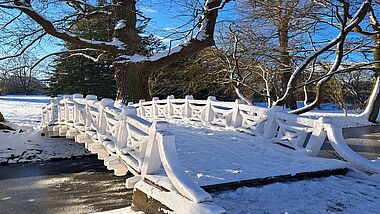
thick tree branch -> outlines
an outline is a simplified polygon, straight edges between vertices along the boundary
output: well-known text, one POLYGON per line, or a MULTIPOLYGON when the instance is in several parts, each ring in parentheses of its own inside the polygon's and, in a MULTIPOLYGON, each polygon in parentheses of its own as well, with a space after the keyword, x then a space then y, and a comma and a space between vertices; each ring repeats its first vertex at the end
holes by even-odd
MULTIPOLYGON (((206 10, 202 12, 201 22, 198 31, 197 35, 189 40, 189 41, 175 47, 165 52, 157 53, 150 57, 138 55, 128 56, 121 56, 119 63, 144 63, 148 66, 158 69, 166 65, 176 62, 176 61, 190 57, 196 53, 203 49, 214 45, 214 31, 217 17, 218 13, 218 10, 206 10)), ((205 3, 205 8, 216 8, 220 6, 222 0, 207 0, 205 3)), ((154 69, 150 69, 150 71, 154 71, 154 69)))
POLYGON ((47 33, 55 37, 63 40, 67 42, 75 44, 83 47, 101 50, 109 52, 111 54, 115 54, 122 51, 125 51, 127 48, 120 40, 115 40, 111 42, 99 41, 94 41, 81 38, 76 35, 66 32, 57 29, 53 24, 53 23, 46 19, 32 8, 32 6, 24 1, 18 0, 14 0, 14 5, 8 4, 0 4, 0 8, 17 9, 21 11, 26 14, 41 26, 45 31, 47 33))

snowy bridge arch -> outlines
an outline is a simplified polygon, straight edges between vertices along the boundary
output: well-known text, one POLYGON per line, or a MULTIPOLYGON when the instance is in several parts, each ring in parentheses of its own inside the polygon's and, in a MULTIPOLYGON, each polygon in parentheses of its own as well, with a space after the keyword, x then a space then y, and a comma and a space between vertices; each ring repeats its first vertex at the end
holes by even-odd
POLYGON ((360 156, 350 149, 345 142, 342 132, 343 127, 349 123, 348 119, 312 118, 288 114, 277 108, 268 109, 247 105, 239 100, 232 102, 221 102, 210 96, 207 100, 196 100, 191 96, 187 96, 183 99, 175 99, 172 95, 162 101, 154 97, 151 102, 142 100, 138 103, 130 103, 126 105, 107 99, 98 100, 95 95, 88 95, 84 98, 80 93, 56 98, 43 110, 43 118, 41 124, 41 129, 50 135, 63 136, 84 144, 89 151, 98 154, 99 159, 103 160, 108 169, 115 171, 115 175, 121 176, 126 175, 128 171, 135 176, 126 180, 126 188, 134 188, 162 199, 162 203, 170 210, 183 209, 208 213, 224 213, 223 208, 211 204, 212 197, 186 174, 184 168, 179 160, 176 148, 176 136, 168 130, 169 123, 164 120, 172 121, 176 120, 185 123, 198 123, 243 132, 254 136, 258 136, 267 141, 295 150, 291 155, 298 156, 316 156, 327 137, 335 150, 355 167, 361 170, 371 173, 380 173, 380 164, 360 156))

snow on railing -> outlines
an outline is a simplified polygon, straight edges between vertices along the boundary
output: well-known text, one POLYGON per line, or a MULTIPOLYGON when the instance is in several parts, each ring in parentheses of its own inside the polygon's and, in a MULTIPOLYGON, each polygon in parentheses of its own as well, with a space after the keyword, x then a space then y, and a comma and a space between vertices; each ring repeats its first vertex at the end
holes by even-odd
POLYGON ((217 101, 214 97, 210 97, 206 100, 194 100, 192 96, 186 96, 185 99, 176 99, 171 95, 167 99, 161 100, 155 98, 147 102, 142 100, 137 104, 129 104, 137 107, 138 115, 149 120, 168 118, 166 119, 176 119, 197 121, 209 124, 225 127, 232 127, 244 132, 255 135, 262 135, 273 143, 277 143, 295 150, 302 151, 305 155, 317 156, 326 137, 326 133, 324 130, 320 119, 318 120, 286 113, 280 108, 275 107, 271 109, 264 108, 248 105, 239 99, 234 102, 227 102, 217 101))
POLYGON ((99 158, 106 159, 112 159, 116 157, 121 159, 127 164, 130 171, 136 175, 143 179, 146 175, 151 175, 158 174, 162 165, 171 183, 181 195, 194 202, 200 202, 212 200, 211 196, 192 181, 181 167, 175 147, 175 137, 167 131, 168 123, 163 121, 150 122, 138 116, 135 106, 126 106, 109 99, 103 99, 99 102, 95 95, 87 95, 85 99, 81 94, 75 94, 72 96, 66 96, 57 98, 43 110, 43 116, 41 127, 46 129, 52 125, 56 125, 61 126, 60 132, 68 127, 76 130, 89 136, 94 143, 89 144, 88 149, 93 152, 103 148, 107 150, 108 154, 99 158), (57 109, 58 114, 55 114, 53 109, 57 109))
POLYGON ((244 102, 240 100, 236 100, 235 102, 227 102, 217 101, 215 97, 210 97, 206 100, 194 100, 193 97, 188 95, 183 99, 175 99, 174 96, 169 96, 167 99, 161 100, 154 98, 150 101, 140 100, 138 104, 133 104, 131 105, 137 107, 138 115, 144 118, 152 120, 165 118, 168 119, 178 119, 196 121, 224 127, 232 127, 251 134, 257 134, 263 132, 263 125, 267 116, 268 109, 244 104, 244 102))
POLYGON ((338 154, 355 166, 365 171, 375 173, 380 173, 379 166, 379 161, 366 159, 355 152, 347 145, 342 133, 343 128, 366 125, 362 118, 356 117, 315 117, 295 115, 284 112, 281 107, 274 107, 269 109, 246 105, 243 101, 237 100, 234 103, 217 101, 214 97, 210 97, 206 100, 194 100, 192 96, 186 96, 185 99, 176 99, 171 95, 167 99, 161 100, 155 98, 147 102, 142 100, 137 104, 130 104, 137 107, 138 115, 150 120, 167 118, 168 119, 192 120, 224 127, 232 127, 251 134, 259 134, 266 138, 270 141, 295 150, 303 154, 310 156, 317 156, 321 148, 327 137, 329 141, 338 154))
POLYGON ((215 126, 228 127, 254 135, 261 135, 271 142, 276 143, 295 150, 305 155, 317 156, 327 136, 334 149, 344 158, 355 166, 369 172, 380 173, 378 164, 361 157, 347 146, 342 134, 343 123, 337 125, 334 120, 321 117, 319 119, 296 115, 287 113, 277 107, 269 109, 246 105, 242 101, 228 102, 217 101, 214 97, 210 97, 206 100, 196 100, 191 96, 187 96, 183 99, 175 99, 173 95, 161 100, 154 98, 150 101, 141 100, 135 104, 131 103, 127 105, 108 99, 99 100, 93 95, 87 95, 85 99, 81 94, 75 94, 71 96, 58 97, 43 110, 42 128, 56 125, 60 125, 59 132, 66 133, 70 127, 89 136, 94 143, 89 144, 88 149, 93 152, 99 151, 105 147, 107 153, 98 153, 100 159, 110 162, 120 159, 128 166, 128 170, 136 176, 130 180, 131 185, 142 179, 158 174, 162 166, 170 182, 181 195, 194 202, 200 202, 212 200, 211 196, 192 181, 181 167, 175 147, 175 136, 167 131, 168 123, 159 119, 175 119, 183 121, 196 121, 215 126))
POLYGON ((265 125, 264 137, 271 140, 273 143, 277 143, 289 148, 299 151, 307 155, 312 156, 317 156, 319 152, 322 145, 326 138, 326 133, 323 127, 322 118, 314 119, 302 116, 291 114, 286 113, 282 111, 275 107, 273 107, 269 113, 268 120, 265 125))
POLYGON ((332 146, 337 153, 346 160, 353 164, 353 165, 361 170, 372 173, 380 173, 380 160, 370 160, 360 155, 354 151, 349 147, 345 141, 343 134, 343 127, 346 125, 341 123, 340 124, 334 123, 333 118, 323 118, 323 124, 324 128, 327 132, 328 138, 332 146))

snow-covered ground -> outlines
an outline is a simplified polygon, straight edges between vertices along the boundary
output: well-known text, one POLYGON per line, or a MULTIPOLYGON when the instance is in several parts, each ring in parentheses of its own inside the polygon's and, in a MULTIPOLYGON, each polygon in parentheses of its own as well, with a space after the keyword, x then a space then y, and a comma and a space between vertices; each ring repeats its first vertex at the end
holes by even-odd
POLYGON ((300 173, 305 172, 312 172, 333 169, 346 168, 350 166, 345 162, 331 159, 311 157, 297 154, 295 151, 276 144, 272 144, 265 138, 231 130, 221 127, 203 125, 197 122, 190 124, 172 120, 168 131, 175 135, 178 156, 182 166, 186 169, 186 173, 197 183, 201 186, 211 185, 244 180, 262 178, 300 173))
MULTIPOLYGON (((259 187, 241 188, 235 190, 212 193, 215 203, 225 208, 228 213, 352 213, 378 213, 380 206, 380 176, 370 177, 354 172, 346 176, 336 176, 293 182, 272 184, 259 187)), ((255 172, 263 176, 267 172, 280 171, 287 168, 289 164, 298 161, 281 154, 277 160, 276 156, 283 150, 275 145, 266 146, 264 141, 247 147, 251 142, 251 136, 229 130, 223 131, 206 127, 191 125, 176 125, 169 126, 177 136, 178 154, 189 175, 200 184, 223 177, 227 181, 231 181, 232 176, 244 176, 247 171, 251 170, 250 166, 263 166, 255 172), (256 156, 252 156, 249 162, 242 162, 241 159, 248 158, 244 154, 248 154, 252 151, 260 151, 264 154, 275 156, 269 166, 258 163, 254 163, 256 156), (217 159, 211 154, 223 152, 229 155, 229 160, 217 159), (206 160, 201 160, 197 155, 205 155, 211 157, 206 160), (187 141, 182 140, 188 132, 193 133, 187 141), (211 144, 213 148, 211 150, 207 143, 211 144), (219 145, 226 142, 227 146, 219 145), (186 158, 192 156, 191 160, 186 158), (200 154, 206 151, 207 154, 200 154), (215 172, 211 170, 215 167, 215 172)), ((85 154, 84 148, 73 142, 60 139, 52 139, 41 137, 37 131, 26 128, 26 132, 0 133, 0 162, 6 160, 10 163, 17 162, 46 160, 53 158, 66 158, 85 154)), ((41 119, 41 108, 49 102, 49 98, 38 96, 31 97, 17 96, 0 97, 0 110, 8 121, 27 128, 36 127, 41 119)), ((132 213, 129 207, 108 213, 132 213)), ((312 163, 302 161, 298 164, 305 166, 312 163)))
POLYGON ((7 133, 0 132, 0 165, 2 164, 28 162, 41 161, 46 160, 79 157, 87 154, 86 150, 80 145, 64 139, 53 139, 41 136, 37 129, 38 126, 41 120, 42 108, 48 104, 51 98, 44 96, 0 96, 0 111, 8 122, 21 128, 23 132, 14 131, 7 133))
MULTIPOLYGON (((375 214, 379 213, 380 205, 380 177, 369 176, 356 172, 350 172, 345 176, 334 176, 293 182, 277 183, 256 187, 246 187, 235 190, 226 191, 213 193, 214 203, 224 208, 228 214, 287 214, 285 213, 294 214, 324 214, 330 213, 358 214, 360 213, 375 214)), ((133 212, 130 207, 98 213, 99 214, 139 214, 142 212, 133 212)))
MULTIPOLYGON (((376 181, 367 180, 365 176, 354 173, 351 173, 346 176, 332 176, 324 178, 283 183, 276 183, 259 187, 241 188, 235 190, 213 193, 214 203, 224 208, 228 214, 265 214, 269 213, 282 214, 305 214, 331 214, 335 213, 354 214, 364 213, 371 214, 375 214, 379 213, 380 205, 380 178, 376 181)), ((104 212, 102 214, 139 214, 142 212, 133 212, 129 206, 127 208, 104 212)))
POLYGON ((28 162, 42 161, 56 159, 63 159, 79 157, 83 156, 87 153, 84 147, 74 142, 71 142, 65 139, 54 139, 45 137, 41 137, 40 133, 36 131, 28 131, 19 133, 17 132, 4 133, 0 132, 0 165, 3 164, 19 163, 28 162))
POLYGON ((299 213, 317 214, 324 213, 343 213, 352 214, 365 213, 372 214, 379 213, 380 207, 380 187, 379 180, 376 181, 366 180, 364 176, 360 176, 356 173, 352 173, 345 176, 332 176, 324 178, 285 183, 277 183, 260 187, 250 188, 242 188, 232 191, 218 193, 212 194, 216 204, 224 207, 228 213, 240 214, 257 213, 290 213, 294 214, 299 213))
POLYGON ((36 128, 41 120, 42 114, 42 107, 46 106, 50 102, 51 98, 46 96, 30 96, 15 95, 11 96, 0 96, 0 111, 8 122, 15 124, 22 127, 32 128, 36 128))

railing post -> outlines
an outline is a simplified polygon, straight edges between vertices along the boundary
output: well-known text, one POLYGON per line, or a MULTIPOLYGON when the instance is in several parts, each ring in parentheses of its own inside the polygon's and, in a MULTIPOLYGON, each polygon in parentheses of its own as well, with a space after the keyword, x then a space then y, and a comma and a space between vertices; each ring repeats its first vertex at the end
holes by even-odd
POLYGON ((121 149, 126 147, 128 142, 128 128, 127 117, 131 115, 137 115, 137 111, 135 107, 131 106, 126 106, 124 107, 123 107, 121 112, 117 129, 118 129, 117 146, 118 149, 121 149))
POLYGON ((272 108, 268 110, 268 118, 264 126, 264 131, 263 136, 268 139, 270 139, 274 137, 277 131, 278 126, 276 122, 276 116, 277 112, 280 112, 282 108, 277 106, 273 106, 272 108))
POLYGON ((61 108, 63 104, 60 103, 63 102, 64 97, 62 96, 60 96, 57 100, 57 114, 58 122, 62 122, 64 118, 64 114, 62 113, 61 108))
POLYGON ((231 126, 233 126, 235 128, 241 127, 243 118, 242 117, 240 113, 240 110, 239 105, 246 103, 242 100, 236 99, 233 105, 233 111, 231 121, 231 126))
POLYGON ((140 99, 138 104, 139 106, 138 111, 138 115, 143 118, 145 118, 145 110, 143 106, 143 104, 145 101, 145 99, 141 99, 141 101, 140 99))
POLYGON ((99 134, 103 135, 106 133, 107 125, 107 117, 105 112, 105 108, 109 107, 113 107, 114 106, 114 102, 112 99, 104 98, 100 101, 100 103, 99 116, 98 120, 99 128, 98 126, 99 130, 97 131, 101 132, 99 134))
POLYGON ((203 122, 212 122, 210 121, 214 120, 214 113, 211 107, 212 107, 212 103, 217 101, 215 97, 213 96, 209 96, 207 99, 206 107, 205 110, 204 115, 204 119, 205 121, 203 122))
POLYGON ((85 129, 90 128, 91 124, 91 114, 89 104, 89 102, 97 100, 97 96, 95 95, 87 95, 85 99, 86 100, 85 113, 85 119, 84 117, 85 121, 85 129))
POLYGON ((157 119, 158 115, 158 110, 156 104, 157 106, 156 101, 160 99, 157 97, 153 97, 152 100, 152 113, 153 119, 157 119))
POLYGON ((65 119, 64 123, 67 123, 68 122, 70 118, 69 115, 69 111, 68 102, 71 98, 72 100, 73 95, 65 95, 64 98, 64 121, 65 119))
POLYGON ((173 109, 171 102, 173 101, 170 101, 175 99, 174 95, 171 95, 167 97, 166 112, 167 110, 166 115, 166 117, 169 118, 171 118, 173 115, 174 114, 173 109))
POLYGON ((323 124, 328 122, 332 120, 331 119, 327 117, 322 117, 318 119, 318 127, 313 127, 313 131, 311 134, 310 138, 306 147, 305 150, 308 156, 317 156, 327 136, 327 134, 323 127, 323 124))
POLYGON ((60 97, 58 97, 52 100, 51 113, 51 120, 48 125, 53 124, 58 120, 58 105, 60 97))
POLYGON ((79 122, 80 114, 81 114, 80 110, 81 112, 80 104, 75 101, 77 99, 83 99, 83 95, 81 94, 74 94, 73 97, 74 106, 74 110, 73 125, 76 125, 77 122, 79 122))
POLYGON ((190 118, 191 116, 191 111, 192 113, 190 102, 190 100, 194 100, 193 96, 191 95, 187 95, 186 94, 185 99, 184 116, 183 114, 184 118, 190 118))
POLYGON ((168 129, 168 123, 164 121, 154 121, 150 129, 148 142, 142 167, 141 172, 142 176, 149 174, 154 174, 158 173, 161 167, 161 162, 156 135, 156 134, 159 130, 159 132, 164 131, 168 129))

